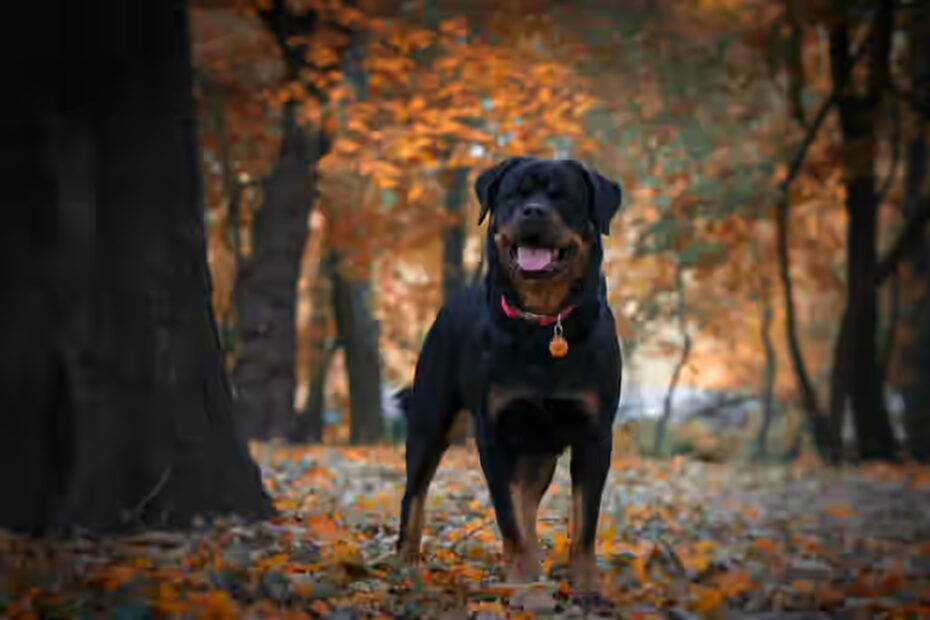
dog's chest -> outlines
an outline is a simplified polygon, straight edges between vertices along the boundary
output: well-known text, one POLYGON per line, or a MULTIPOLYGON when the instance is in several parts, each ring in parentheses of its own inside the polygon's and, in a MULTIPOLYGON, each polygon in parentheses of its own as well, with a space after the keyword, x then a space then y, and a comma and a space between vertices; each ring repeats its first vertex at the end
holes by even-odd
POLYGON ((543 330, 529 338, 521 339, 516 336, 477 339, 471 348, 464 366, 476 389, 466 390, 477 398, 469 407, 479 415, 485 428, 506 444, 516 449, 547 450, 560 450, 570 443, 591 433, 597 428, 601 409, 603 363, 598 362, 598 351, 588 342, 570 342, 568 354, 563 357, 553 357, 548 350, 548 334, 543 330))

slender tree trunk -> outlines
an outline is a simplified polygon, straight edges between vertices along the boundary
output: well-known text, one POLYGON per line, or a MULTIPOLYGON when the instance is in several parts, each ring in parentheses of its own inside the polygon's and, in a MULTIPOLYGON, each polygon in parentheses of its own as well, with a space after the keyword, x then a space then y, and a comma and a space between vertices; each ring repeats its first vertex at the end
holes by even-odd
POLYGON ((832 463, 838 463, 843 460, 844 446, 843 428, 845 424, 848 402, 849 384, 852 352, 850 347, 851 341, 848 311, 844 309, 840 321, 840 325, 834 345, 833 356, 833 364, 830 377, 829 414, 829 423, 831 458, 832 463))
MULTIPOLYGON (((908 452, 912 457, 925 462, 930 461, 930 383, 926 379, 930 374, 930 233, 924 221, 912 235, 913 241, 907 244, 907 286, 902 286, 908 293, 902 313, 902 322, 906 324, 910 336, 905 342, 902 338, 900 360, 904 376, 901 390, 905 408, 904 419, 908 452)), ((911 54, 912 95, 907 115, 908 137, 904 213, 906 218, 913 218, 930 212, 930 112, 930 6, 924 1, 911 17, 911 26, 909 34, 911 54)))
MULTIPOLYGON (((222 91, 201 73, 197 73, 196 82, 199 90, 203 95, 203 105, 206 109, 207 126, 215 133, 217 143, 216 154, 221 171, 221 178, 226 207, 224 238, 225 244, 232 254, 236 265, 241 262, 240 218, 239 214, 243 185, 236 177, 233 171, 232 150, 222 91)), ((220 331, 222 348, 226 356, 224 362, 228 368, 232 368, 236 343, 235 304, 229 303, 223 312, 217 311, 217 319, 220 331)))
POLYGON ((673 371, 668 390, 663 405, 663 413, 656 427, 654 442, 654 454, 659 455, 663 454, 666 441, 667 427, 672 415, 674 394, 677 388, 680 377, 690 355, 692 344, 691 338, 687 328, 686 303, 686 294, 682 267, 679 263, 676 267, 675 282, 677 301, 676 313, 679 331, 682 339, 682 348, 681 355, 673 371))
POLYGON ((780 279, 782 284, 786 327, 786 337, 790 359, 800 394, 800 404, 806 416, 815 446, 821 457, 832 461, 834 452, 832 446, 828 424, 820 411, 817 396, 806 369, 798 338, 793 291, 793 283, 791 278, 788 246, 789 228, 788 198, 787 191, 783 191, 776 206, 777 253, 780 279))
POLYGON ((774 400, 773 396, 775 380, 777 369, 777 360, 771 336, 771 328, 773 320, 773 313, 767 293, 763 293, 763 297, 760 301, 762 318, 760 333, 765 356, 765 365, 762 380, 762 395, 763 408, 759 431, 756 439, 755 454, 757 458, 764 458, 767 454, 767 439, 774 416, 774 400))
POLYGON ((257 518, 273 512, 256 469, 234 428, 231 399, 211 304, 198 176, 186 3, 121 3, 95 2, 49 4, 41 20, 16 22, 18 29, 37 28, 28 38, 47 41, 42 64, 30 60, 31 48, 6 60, 15 62, 23 83, 3 81, 16 92, 14 115, 0 117, 5 140, 0 148, 0 167, 11 175, 2 195, 9 215, 0 232, 0 256, 13 270, 0 270, 4 337, 0 358, 0 492, 0 527, 35 533, 111 532, 143 525, 187 526, 194 516, 235 512, 257 518), (48 41, 47 23, 67 23, 58 40, 48 41))
POLYGON ((445 182, 446 188, 444 206, 446 212, 449 216, 450 222, 443 230, 443 262, 442 281, 443 299, 446 303, 454 293, 464 288, 466 281, 466 276, 464 268, 464 251, 466 232, 463 214, 463 210, 467 202, 467 192, 468 168, 456 168, 447 171, 445 182))
MULTIPOLYGON (((446 171, 444 208, 450 220, 443 231, 443 261, 442 280, 443 302, 448 303, 452 295, 464 288, 467 282, 464 264, 464 249, 466 237, 466 231, 463 211, 467 204, 468 180, 468 168, 454 168, 446 171)), ((462 432, 451 434, 451 443, 462 446, 473 433, 471 417, 467 415, 460 425, 462 432)))
MULTIPOLYGON (((379 342, 380 326, 374 318, 371 301, 370 269, 366 268, 363 276, 359 277, 356 269, 348 270, 339 253, 333 252, 330 257, 331 292, 338 340, 343 349, 349 388, 350 412, 350 442, 354 444, 370 443, 382 440, 384 436, 381 403, 381 379, 379 342)), ((349 44, 343 55, 342 70, 353 87, 359 100, 365 100, 368 89, 368 76, 364 67, 365 37, 363 33, 357 32, 350 35, 349 44)))
POLYGON ((296 100, 285 104, 282 121, 282 142, 276 167, 263 183, 263 201, 254 221, 252 253, 239 264, 234 292, 237 309, 237 328, 240 344, 233 374, 237 391, 237 414, 244 437, 265 439, 284 436, 291 424, 294 413, 297 283, 300 272, 300 261, 308 234, 308 218, 315 199, 316 163, 328 149, 323 132, 312 132, 298 119, 296 100))
POLYGON ((338 255, 333 254, 331 267, 332 295, 338 342, 343 348, 348 379, 350 403, 350 440, 352 444, 372 443, 383 439, 383 421, 381 413, 379 335, 380 328, 377 321, 372 317, 369 298, 370 294, 368 281, 344 277, 338 255))
POLYGON ((328 284, 331 276, 328 270, 330 262, 323 256, 312 292, 312 312, 310 320, 311 340, 311 361, 308 396, 304 408, 296 418, 291 440, 299 442, 319 443, 323 440, 326 377, 338 347, 336 339, 330 334, 330 316, 331 298, 328 284))
POLYGON ((316 356, 311 372, 308 397, 303 412, 296 418, 295 431, 292 440, 305 443, 322 443, 325 425, 324 416, 326 405, 326 379, 336 353, 340 347, 334 342, 326 344, 325 348, 321 349, 317 358, 316 356))
MULTIPOLYGON (((881 0, 877 7, 870 50, 869 81, 867 94, 846 93, 839 98, 838 105, 843 142, 847 213, 849 218, 847 230, 847 302, 843 322, 850 327, 840 333, 846 337, 835 349, 839 358, 834 359, 834 383, 841 392, 831 408, 841 413, 844 406, 842 394, 849 398, 856 429, 858 454, 861 459, 892 459, 896 450, 896 442, 884 402, 882 377, 878 367, 877 332, 877 207, 874 157, 877 149, 876 130, 879 107, 888 82, 889 58, 893 11, 893 0, 881 0)), ((831 66, 834 82, 847 73, 850 61, 848 27, 841 17, 831 28, 830 37, 831 66)))
MULTIPOLYGON (((786 339, 789 355, 799 392, 801 407, 805 414, 816 449, 822 457, 835 462, 828 425, 821 412, 816 393, 805 364, 798 336, 789 251, 790 197, 789 193, 790 185, 799 169, 806 151, 828 110, 828 106, 824 104, 811 125, 807 124, 801 97, 804 87, 804 75, 801 55, 803 40, 803 7, 800 0, 785 0, 786 12, 790 31, 785 61, 788 79, 787 104, 798 126, 807 133, 801 152, 796 158, 776 204, 775 214, 776 232, 776 245, 779 274, 783 289, 784 310, 786 319, 786 339)), ((840 86, 834 84, 834 89, 838 91, 840 86)))
POLYGON ((790 112, 800 128, 806 128, 807 124, 802 98, 805 82, 803 62, 803 22, 804 14, 802 0, 784 0, 785 8, 789 30, 788 37, 785 48, 785 64, 788 76, 788 103, 790 112))

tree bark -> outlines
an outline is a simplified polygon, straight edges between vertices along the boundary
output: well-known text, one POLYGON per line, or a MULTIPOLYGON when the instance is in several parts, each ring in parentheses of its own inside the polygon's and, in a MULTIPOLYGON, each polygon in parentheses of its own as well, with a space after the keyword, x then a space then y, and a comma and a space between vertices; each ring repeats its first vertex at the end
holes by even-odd
POLYGON ((337 253, 333 253, 331 269, 332 295, 338 342, 343 348, 348 379, 350 404, 350 442, 354 444, 373 443, 383 439, 383 423, 381 407, 381 393, 379 338, 380 327, 372 315, 369 301, 370 287, 367 280, 344 277, 337 253))
MULTIPOLYGON (((237 411, 245 437, 263 439, 285 436, 293 421, 294 413, 297 281, 299 277, 300 261, 308 234, 308 218, 316 199, 317 163, 330 149, 330 136, 321 128, 311 128, 299 119, 300 100, 293 96, 284 106, 282 117, 282 141, 275 169, 263 182, 263 203, 255 219, 252 235, 252 255, 240 264, 235 285, 240 352, 233 372, 238 391, 237 411)), ((288 82, 300 85, 307 95, 323 99, 325 95, 314 83, 302 79, 303 69, 328 69, 336 66, 317 66, 307 58, 308 42, 323 18, 315 6, 297 12, 283 0, 269 0, 257 14, 277 43, 288 82)))
POLYGON ((686 294, 682 267, 679 263, 676 267, 675 282, 675 289, 677 297, 676 314, 679 330, 682 340, 682 350, 681 355, 673 371, 663 406, 663 413, 656 427, 654 442, 654 454, 659 455, 663 454, 666 439, 667 427, 672 415, 674 395, 682 372, 690 355, 692 344, 691 338, 687 328, 686 303, 686 294))
MULTIPOLYGON (((879 107, 888 82, 889 58, 893 12, 893 0, 882 0, 877 4, 869 55, 869 81, 867 94, 845 93, 837 100, 843 144, 844 183, 846 187, 847 233, 847 301, 843 321, 851 329, 841 330, 846 339, 837 346, 833 372, 836 376, 832 382, 840 391, 835 396, 839 400, 830 407, 840 414, 845 406, 844 397, 848 397, 856 429, 858 454, 861 459, 891 459, 895 456, 896 442, 884 402, 882 377, 878 367, 877 330, 877 217, 876 178, 873 163, 877 147, 876 130, 879 107)), ((830 30, 831 70, 834 82, 849 73, 849 46, 848 27, 844 15, 838 15, 830 30)))
MULTIPOLYGON (((48 46, 42 62, 16 63, 21 82, 3 82, 17 91, 16 114, 2 117, 3 135, 13 137, 0 148, 0 168, 13 173, 3 195, 10 214, 0 234, 0 252, 6 265, 17 265, 0 276, 6 334, 0 358, 0 495, 0 526, 33 533, 114 532, 142 525, 185 526, 195 517, 234 512, 256 519, 273 513, 257 471, 234 427, 232 404, 211 304, 199 186, 186 8, 183 3, 111 3, 51 4, 52 22, 70 25, 48 46)), ((46 38, 47 14, 42 20, 17 22, 18 29, 40 26, 30 38, 46 38)))
POLYGON ((233 375, 237 391, 237 414, 241 430, 246 438, 265 439, 284 436, 291 424, 294 413, 297 280, 300 274, 300 261, 308 234, 308 218, 316 197, 316 163, 327 151, 327 140, 322 132, 311 132, 297 117, 297 101, 285 103, 282 120, 282 142, 276 167, 263 183, 263 201, 254 221, 252 254, 240 262, 234 287, 239 345, 233 375))

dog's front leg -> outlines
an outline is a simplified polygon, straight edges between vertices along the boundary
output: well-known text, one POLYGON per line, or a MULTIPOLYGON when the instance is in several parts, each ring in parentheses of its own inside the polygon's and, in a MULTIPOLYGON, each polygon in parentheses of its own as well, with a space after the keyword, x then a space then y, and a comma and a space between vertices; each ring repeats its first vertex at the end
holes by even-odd
POLYGON ((570 568, 574 589, 580 592, 596 592, 598 588, 598 575, 596 563, 596 534, 602 493, 609 470, 612 445, 611 435, 602 439, 573 446, 571 450, 572 509, 570 556, 570 568))
POLYGON ((539 504, 552 479, 557 461, 557 455, 539 454, 513 455, 494 442, 480 442, 479 451, 483 470, 488 481, 499 529, 503 540, 504 570, 505 578, 508 582, 521 583, 536 581, 539 574, 539 554, 536 524, 539 504))

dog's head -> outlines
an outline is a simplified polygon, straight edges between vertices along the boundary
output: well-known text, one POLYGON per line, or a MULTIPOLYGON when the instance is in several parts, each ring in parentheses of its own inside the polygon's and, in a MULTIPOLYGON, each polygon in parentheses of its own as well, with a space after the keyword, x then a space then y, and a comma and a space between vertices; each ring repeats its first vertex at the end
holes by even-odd
POLYGON ((621 205, 621 190, 617 184, 573 160, 550 161, 526 157, 519 157, 506 160, 483 172, 476 181, 475 190, 481 206, 479 224, 491 213, 488 239, 489 265, 494 275, 500 275, 517 296, 523 308, 533 312, 550 314, 561 310, 570 292, 584 286, 599 287, 601 252, 600 234, 608 234, 610 222, 621 205))

